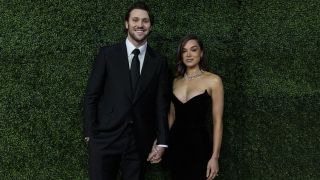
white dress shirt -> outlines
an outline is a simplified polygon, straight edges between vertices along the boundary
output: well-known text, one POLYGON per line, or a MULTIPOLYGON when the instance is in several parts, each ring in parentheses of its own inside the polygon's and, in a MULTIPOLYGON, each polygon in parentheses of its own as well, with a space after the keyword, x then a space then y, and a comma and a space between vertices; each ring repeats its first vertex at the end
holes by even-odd
POLYGON ((140 54, 138 56, 140 63, 140 73, 141 75, 143 65, 146 52, 147 46, 147 42, 145 42, 142 46, 138 47, 135 47, 128 39, 127 37, 126 41, 127 53, 128 55, 129 69, 131 69, 131 64, 134 54, 131 52, 135 49, 139 49, 140 50, 140 54))

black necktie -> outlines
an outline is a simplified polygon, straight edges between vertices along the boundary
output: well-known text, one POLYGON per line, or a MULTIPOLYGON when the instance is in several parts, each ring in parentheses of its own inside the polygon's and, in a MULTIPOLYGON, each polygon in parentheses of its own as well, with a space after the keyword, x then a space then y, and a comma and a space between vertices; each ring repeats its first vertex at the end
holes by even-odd
POLYGON ((131 52, 135 55, 134 56, 131 63, 131 78, 132 92, 134 93, 136 89, 137 84, 140 76, 140 62, 138 56, 140 54, 140 50, 139 49, 135 49, 131 52))

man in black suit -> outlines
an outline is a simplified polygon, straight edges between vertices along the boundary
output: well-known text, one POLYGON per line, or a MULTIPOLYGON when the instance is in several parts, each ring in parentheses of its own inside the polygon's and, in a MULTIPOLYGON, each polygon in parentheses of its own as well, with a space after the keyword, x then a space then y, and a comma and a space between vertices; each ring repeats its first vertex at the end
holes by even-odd
POLYGON ((95 180, 116 180, 119 171, 123 180, 140 180, 144 179, 144 173, 147 160, 153 163, 159 162, 166 146, 167 146, 168 132, 167 116, 169 100, 168 69, 166 60, 164 59, 147 45, 147 38, 151 30, 153 23, 153 17, 145 3, 141 2, 136 2, 129 8, 125 17, 125 25, 127 33, 126 40, 110 47, 102 47, 97 55, 88 83, 87 90, 85 96, 85 138, 89 145, 89 169, 90 179, 95 180))

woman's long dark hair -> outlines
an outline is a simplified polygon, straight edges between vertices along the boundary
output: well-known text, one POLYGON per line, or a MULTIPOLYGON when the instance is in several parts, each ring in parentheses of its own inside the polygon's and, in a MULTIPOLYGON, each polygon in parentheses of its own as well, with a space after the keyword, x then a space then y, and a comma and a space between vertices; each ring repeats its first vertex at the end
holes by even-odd
POLYGON ((183 56, 182 58, 183 49, 186 43, 190 40, 194 40, 198 43, 200 48, 203 53, 202 57, 200 59, 199 66, 200 70, 207 70, 207 65, 204 56, 204 47, 202 42, 196 35, 190 34, 192 35, 188 35, 182 38, 180 41, 177 52, 177 62, 176 66, 177 70, 176 74, 177 78, 179 76, 184 76, 184 75, 186 71, 186 67, 184 63, 183 62, 183 56))

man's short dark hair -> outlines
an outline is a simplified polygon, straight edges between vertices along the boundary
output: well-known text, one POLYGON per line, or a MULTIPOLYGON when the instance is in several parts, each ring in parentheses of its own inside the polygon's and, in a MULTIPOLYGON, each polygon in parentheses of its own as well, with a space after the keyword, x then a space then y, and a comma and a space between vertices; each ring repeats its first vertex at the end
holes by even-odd
POLYGON ((147 11, 148 14, 150 19, 151 26, 153 25, 154 21, 154 17, 150 10, 150 9, 146 4, 146 3, 142 1, 138 1, 134 3, 130 6, 125 15, 125 21, 129 21, 130 14, 132 10, 137 9, 143 10, 147 11))

